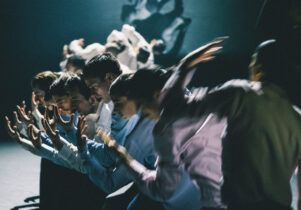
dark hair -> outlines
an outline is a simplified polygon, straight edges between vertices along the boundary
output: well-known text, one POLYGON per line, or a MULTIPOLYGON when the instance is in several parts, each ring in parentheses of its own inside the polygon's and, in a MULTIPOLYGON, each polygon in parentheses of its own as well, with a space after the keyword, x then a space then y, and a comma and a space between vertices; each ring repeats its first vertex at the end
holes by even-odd
POLYGON ((119 76, 122 72, 120 68, 120 65, 117 59, 109 53, 103 53, 105 54, 98 55, 92 58, 86 65, 83 71, 83 77, 86 78, 98 78, 102 80, 104 80, 106 73, 111 73, 117 76, 119 76))
POLYGON ((69 93, 75 90, 76 90, 88 100, 91 95, 91 94, 90 90, 85 83, 82 77, 82 75, 81 75, 74 74, 70 75, 66 82, 66 88, 69 93))
POLYGON ((166 82, 170 75, 171 74, 162 69, 142 69, 134 73, 122 75, 115 80, 110 89, 110 93, 111 97, 118 97, 125 96, 130 99, 134 100, 138 102, 151 102, 153 99, 153 95, 156 91, 160 91, 166 82))
POLYGON ((58 76, 59 75, 51 71, 44 71, 37 74, 32 78, 31 83, 32 88, 37 87, 42 90, 46 92, 48 92, 49 88, 51 85, 55 80, 58 76))
POLYGON ((300 82, 301 74, 300 70, 294 68, 289 64, 288 59, 289 54, 285 53, 285 49, 280 43, 275 40, 267 40, 259 45, 254 52, 257 53, 257 63, 261 64, 264 73, 263 82, 271 82, 277 85, 285 90, 292 103, 299 106, 301 105, 300 100, 299 92, 301 89, 301 84, 300 82))
POLYGON ((85 59, 80 56, 76 55, 74 55, 70 57, 67 60, 67 65, 70 64, 76 68, 77 69, 84 69, 85 65, 85 59))
POLYGON ((66 96, 70 95, 69 92, 66 87, 67 82, 73 73, 65 72, 67 73, 62 73, 59 78, 56 79, 52 84, 49 89, 49 97, 52 97, 53 95, 62 96, 66 96))
POLYGON ((59 78, 55 80, 51 86, 50 85, 49 96, 52 97, 53 95, 62 96, 69 96, 71 92, 71 91, 78 90, 87 100, 90 96, 90 91, 81 77, 81 76, 78 75, 70 72, 66 72, 68 73, 63 73, 59 78))

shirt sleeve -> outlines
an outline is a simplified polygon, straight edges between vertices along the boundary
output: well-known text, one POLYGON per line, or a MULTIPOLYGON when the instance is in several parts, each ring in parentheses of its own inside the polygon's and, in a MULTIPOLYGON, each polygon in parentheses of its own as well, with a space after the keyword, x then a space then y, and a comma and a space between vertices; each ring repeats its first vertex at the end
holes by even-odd
POLYGON ((204 94, 204 89, 195 89, 185 105, 184 105, 183 109, 187 115, 192 116, 202 116, 206 114, 212 113, 216 113, 220 118, 223 117, 234 118, 240 110, 241 105, 243 101, 243 93, 250 90, 244 82, 236 84, 235 80, 230 82, 226 83, 222 86, 213 89, 208 91, 204 94))
POLYGON ((92 156, 90 154, 86 146, 79 149, 80 155, 83 160, 83 163, 88 175, 92 182, 104 191, 108 193, 111 193, 115 191, 121 187, 129 183, 131 180, 127 174, 127 171, 125 167, 121 165, 119 165, 115 168, 107 168, 103 166, 92 156))
POLYGON ((140 190, 147 195, 153 199, 159 201, 164 201, 169 199, 173 194, 176 190, 181 180, 183 175, 183 171, 180 165, 167 163, 160 161, 156 170, 150 170, 134 159, 130 164, 131 165, 126 166, 129 172, 140 190))

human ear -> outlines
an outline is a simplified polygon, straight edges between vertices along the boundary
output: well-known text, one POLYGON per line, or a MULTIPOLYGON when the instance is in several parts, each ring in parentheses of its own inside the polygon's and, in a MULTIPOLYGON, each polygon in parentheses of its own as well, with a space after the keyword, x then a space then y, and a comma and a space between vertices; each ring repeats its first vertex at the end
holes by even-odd
POLYGON ((105 77, 106 81, 107 81, 111 83, 114 81, 116 77, 111 73, 106 73, 105 77))

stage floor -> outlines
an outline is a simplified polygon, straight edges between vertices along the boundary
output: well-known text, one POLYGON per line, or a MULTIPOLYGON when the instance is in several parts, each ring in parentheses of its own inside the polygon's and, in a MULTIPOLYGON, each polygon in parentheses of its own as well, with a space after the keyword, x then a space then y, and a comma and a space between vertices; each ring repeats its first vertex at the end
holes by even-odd
MULTIPOLYGON (((39 195, 39 186, 40 164, 40 158, 24 150, 21 146, 16 143, 12 141, 8 141, 2 142, 0 140, 0 209, 6 210, 12 208, 16 206, 25 204, 24 199, 31 196, 39 195)), ((296 176, 292 177, 291 184, 293 195, 293 201, 292 205, 296 210, 297 198, 296 176)), ((30 209, 29 207, 24 209, 30 209)))
POLYGON ((24 204, 24 199, 28 197, 38 195, 39 193, 39 186, 40 164, 40 158, 24 150, 21 146, 16 143, 12 141, 8 141, 2 142, 0 140, 0 209, 6 210, 15 207, 15 206, 24 204))

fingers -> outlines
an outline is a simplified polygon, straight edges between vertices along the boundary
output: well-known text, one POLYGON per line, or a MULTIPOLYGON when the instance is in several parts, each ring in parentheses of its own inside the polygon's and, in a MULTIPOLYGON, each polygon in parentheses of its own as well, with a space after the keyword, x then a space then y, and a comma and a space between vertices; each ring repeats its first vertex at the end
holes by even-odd
POLYGON ((59 139, 60 137, 59 131, 57 130, 55 130, 55 137, 59 139))
POLYGON ((55 136, 55 131, 54 133, 48 122, 46 119, 42 119, 42 124, 46 132, 49 136, 55 136))
POLYGON ((22 121, 20 120, 16 111, 13 112, 15 118, 15 122, 19 124, 22 124, 22 121))
POLYGON ((87 128, 88 127, 84 124, 86 124, 86 120, 85 117, 82 117, 82 120, 80 122, 80 131, 81 135, 83 135, 87 128))
POLYGON ((7 129, 10 134, 14 135, 15 133, 11 126, 11 123, 8 117, 6 115, 5 117, 6 123, 6 127, 7 129))
POLYGON ((41 132, 40 129, 37 136, 37 140, 41 138, 41 132))
POLYGON ((85 126, 86 120, 84 116, 80 116, 78 122, 78 130, 82 136, 82 134, 83 134, 86 129, 85 126), (83 130, 84 128, 84 131, 83 130))
POLYGON ((85 125, 81 132, 81 134, 82 136, 85 132, 87 128, 87 125, 85 125))
POLYGON ((29 126, 28 124, 27 130, 27 134, 30 140, 34 139, 33 138, 32 125, 31 123, 29 126))
POLYGON ((216 52, 221 49, 221 44, 229 37, 219 37, 205 45, 200 47, 197 49, 193 51, 186 56, 180 62, 185 64, 186 62, 190 63, 189 62, 197 57, 201 56, 202 55, 208 51, 212 50, 212 51, 212 52, 216 52), (215 49, 213 50, 211 49, 215 49))
POLYGON ((35 125, 31 124, 28 126, 27 133, 28 135, 31 140, 36 141, 40 139, 41 135, 41 131, 39 130, 35 127, 33 126, 35 125), (34 135, 37 133, 37 136, 34 135))
POLYGON ((109 145, 112 140, 110 136, 105 132, 101 129, 100 128, 97 134, 104 142, 106 144, 109 146, 109 145))
POLYGON ((86 145, 87 137, 86 135, 83 135, 79 137, 78 140, 78 145, 81 146, 85 146, 86 145))
POLYGON ((57 121, 57 122, 61 123, 61 119, 59 115, 57 106, 53 106, 54 110, 53 108, 54 117, 57 121))
POLYGON ((17 106, 17 111, 20 116, 24 121, 25 118, 24 113, 20 106, 17 105, 16 108, 17 106))
POLYGON ((22 102, 22 108, 24 111, 25 113, 26 108, 26 104, 24 99, 22 102))
POLYGON ((26 107, 26 105, 22 107, 21 109, 21 107, 17 105, 17 110, 19 114, 24 121, 29 122, 31 120, 29 116, 26 114, 25 109, 24 107, 26 107))
POLYGON ((70 121, 67 123, 72 124, 73 123, 74 117, 75 115, 73 114, 75 113, 71 114, 70 121))
POLYGON ((13 128, 15 133, 17 137, 17 141, 20 142, 21 142, 21 137, 18 129, 17 126, 14 126, 13 128))
POLYGON ((61 113, 61 109, 59 110, 57 106, 53 106, 54 110, 54 117, 57 122, 62 125, 66 124, 67 122, 68 124, 68 121, 64 121, 61 116, 60 113, 61 113))
POLYGON ((36 100, 36 96, 34 92, 32 92, 32 94, 31 101, 33 106, 36 106, 37 104, 36 100))

